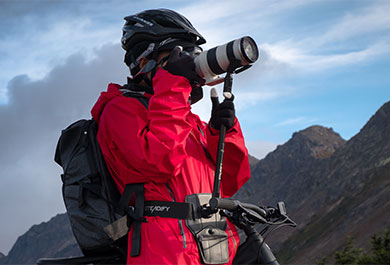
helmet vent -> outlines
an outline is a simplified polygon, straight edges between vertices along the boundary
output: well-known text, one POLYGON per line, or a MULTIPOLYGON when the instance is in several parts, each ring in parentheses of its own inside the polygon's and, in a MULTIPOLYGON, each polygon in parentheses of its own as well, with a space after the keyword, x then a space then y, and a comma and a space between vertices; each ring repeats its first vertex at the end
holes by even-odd
POLYGON ((137 22, 138 23, 136 23, 133 25, 139 27, 143 27, 145 26, 141 24, 137 22))
POLYGON ((173 22, 173 21, 168 20, 167 18, 155 17, 154 19, 156 23, 163 27, 170 28, 174 28, 181 29, 180 25, 177 25, 179 24, 173 22))

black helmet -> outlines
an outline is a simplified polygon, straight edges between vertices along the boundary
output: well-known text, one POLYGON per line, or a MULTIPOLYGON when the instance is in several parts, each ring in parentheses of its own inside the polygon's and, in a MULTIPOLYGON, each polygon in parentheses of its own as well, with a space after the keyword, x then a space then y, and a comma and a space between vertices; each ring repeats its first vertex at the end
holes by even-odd
MULTIPOLYGON (((152 50, 160 49, 161 46, 172 42, 182 41, 187 44, 200 45, 206 43, 206 40, 202 36, 185 17, 174 11, 166 9, 154 9, 152 10, 146 10, 134 15, 128 16, 124 18, 126 21, 123 27, 123 35, 121 41, 123 49, 127 51, 125 58, 125 62, 130 68, 133 75, 139 70, 138 65, 139 56, 148 50, 150 55, 152 50)), ((147 56, 149 54, 143 54, 147 56)))
POLYGON ((166 9, 155 9, 153 10, 147 10, 134 15, 125 17, 126 22, 123 28, 123 35, 121 40, 123 48, 127 51, 140 42, 148 40, 151 42, 160 41, 164 40, 170 37, 189 41, 199 45, 206 43, 206 41, 185 17, 174 11, 166 9))

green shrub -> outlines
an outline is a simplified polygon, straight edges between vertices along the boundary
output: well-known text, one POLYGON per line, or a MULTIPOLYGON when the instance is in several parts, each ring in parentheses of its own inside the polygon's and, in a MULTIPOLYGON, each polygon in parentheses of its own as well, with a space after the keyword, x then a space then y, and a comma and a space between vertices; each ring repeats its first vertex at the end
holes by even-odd
MULTIPOLYGON (((357 248, 354 244, 352 238, 348 238, 342 250, 335 253, 334 257, 336 265, 366 265, 370 264, 385 265, 385 264, 390 265, 390 230, 388 227, 382 236, 379 236, 375 234, 371 237, 371 250, 367 252, 360 248, 357 248)), ((324 265, 328 262, 326 258, 322 258, 321 260, 317 261, 317 265, 324 265)))

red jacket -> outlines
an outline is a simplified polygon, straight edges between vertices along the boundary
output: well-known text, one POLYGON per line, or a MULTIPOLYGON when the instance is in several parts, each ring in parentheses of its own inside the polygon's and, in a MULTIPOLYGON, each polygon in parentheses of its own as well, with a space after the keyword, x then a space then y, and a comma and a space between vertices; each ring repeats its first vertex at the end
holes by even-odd
MULTIPOLYGON (((109 84, 107 92, 103 92, 92 110, 92 116, 99 123, 98 140, 108 167, 120 191, 123 192, 125 185, 131 183, 145 183, 145 200, 151 200, 172 201, 166 183, 170 186, 177 202, 184 202, 187 195, 198 193, 211 193, 213 188, 215 164, 219 133, 200 120, 198 116, 192 113, 188 100, 191 90, 191 86, 186 78, 173 75, 159 68, 153 80, 154 94, 150 97, 149 111, 136 99, 123 96, 119 90, 120 86, 116 84, 109 84), (205 149, 211 154, 211 158, 207 157, 205 149)), ((147 223, 142 223, 140 257, 128 257, 127 264, 201 264, 197 247, 191 232, 186 228, 184 220, 156 217, 147 217, 147 223)), ((225 197, 231 197, 249 179, 250 175, 248 156, 240 126, 236 118, 234 127, 227 132, 221 186, 221 194, 225 197)), ((239 241, 235 227, 229 222, 227 230, 229 237, 230 264, 235 254, 239 241)), ((131 237, 132 231, 129 233, 129 254, 131 249, 131 237)))

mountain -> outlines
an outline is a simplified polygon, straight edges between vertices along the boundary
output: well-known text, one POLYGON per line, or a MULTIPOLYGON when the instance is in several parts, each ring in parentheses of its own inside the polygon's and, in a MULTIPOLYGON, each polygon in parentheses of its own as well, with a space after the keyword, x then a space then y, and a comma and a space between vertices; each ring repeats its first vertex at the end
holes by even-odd
POLYGON ((73 236, 68 218, 66 214, 59 214, 48 221, 31 227, 26 233, 19 237, 6 257, 0 258, 0 264, 36 264, 37 259, 44 257, 68 257, 82 255, 73 236))
POLYGON ((249 160, 250 168, 253 168, 259 161, 256 157, 249 155, 249 160))
MULTIPOLYGON (((263 205, 274 205, 279 201, 285 201, 289 216, 298 223, 298 228, 283 228, 272 233, 267 240, 281 263, 298 264, 313 264, 319 259, 325 256, 330 256, 343 245, 347 236, 353 236, 359 247, 366 247, 369 243, 369 238, 373 233, 380 232, 390 225, 390 102, 387 102, 376 112, 358 134, 346 141, 332 129, 316 125, 294 133, 289 141, 278 147, 261 160, 251 157, 250 161, 252 177, 235 196, 240 200, 263 205)), ((76 256, 80 254, 70 229, 66 214, 61 214, 53 218, 48 222, 36 225, 18 239, 8 255, 0 259, 1 264, 19 264, 34 263, 37 258, 44 257, 76 256)))
POLYGON ((298 229, 282 229, 269 236, 272 247, 278 251, 278 258, 284 263, 292 263, 299 264, 312 263, 324 256, 331 256, 344 242, 347 236, 353 236, 360 247, 365 247, 369 242, 369 238, 373 233, 384 231, 385 227, 390 226, 390 103, 386 102, 372 117, 359 133, 347 142, 331 129, 318 126, 313 126, 298 132, 286 143, 275 150, 258 163, 252 171, 252 178, 236 196, 240 199, 262 204, 273 205, 280 200, 285 201, 289 214, 298 224, 298 229))
POLYGON ((315 179, 310 183, 315 183, 320 187, 311 191, 308 196, 293 210, 297 220, 301 222, 300 229, 292 234, 282 247, 280 255, 289 263, 311 263, 325 254, 329 256, 343 244, 347 235, 356 238, 359 247, 367 247, 371 234, 384 231, 390 224, 390 102, 387 102, 376 112, 358 134, 352 138, 342 147, 336 150, 334 154, 320 163, 317 168, 312 168, 312 172, 305 172, 309 179, 315 179))
POLYGON ((302 202, 302 198, 306 198, 310 191, 316 187, 315 183, 311 183, 314 179, 307 176, 308 172, 312 172, 324 159, 328 158, 339 148, 345 145, 345 141, 341 137, 330 128, 326 128, 319 126, 313 126, 293 134, 292 138, 286 143, 277 147, 276 150, 268 154, 265 158, 258 162, 252 170, 252 174, 251 178, 238 193, 236 197, 242 200, 248 201, 255 203, 267 202, 269 204, 275 204, 282 199, 288 203, 290 207, 295 208, 302 202))

